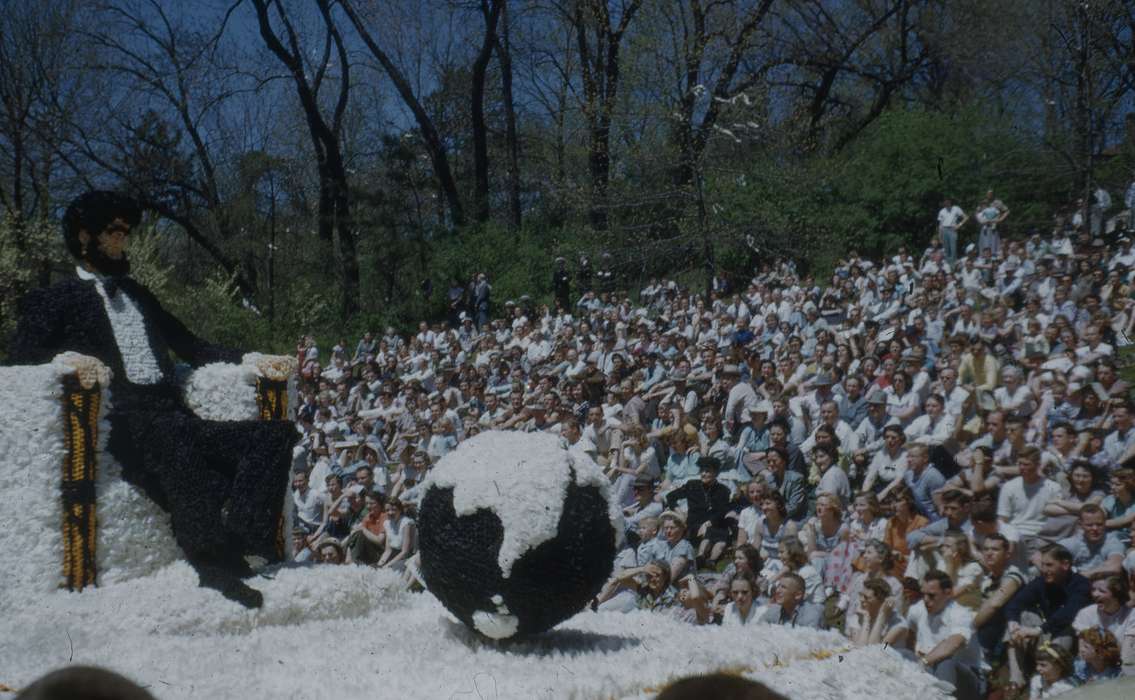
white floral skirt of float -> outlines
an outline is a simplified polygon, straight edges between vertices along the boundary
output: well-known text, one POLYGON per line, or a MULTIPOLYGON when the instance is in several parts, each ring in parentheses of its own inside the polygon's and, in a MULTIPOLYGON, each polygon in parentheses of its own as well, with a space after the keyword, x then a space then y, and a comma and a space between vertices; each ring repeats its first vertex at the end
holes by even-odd
POLYGON ((658 613, 581 613, 549 633, 527 640, 501 645, 484 640, 452 618, 431 595, 402 593, 399 577, 392 572, 352 566, 291 567, 249 582, 265 592, 265 608, 251 612, 198 585, 189 566, 176 563, 153 576, 73 594, 57 592, 43 596, 36 604, 0 618, 0 682, 19 689, 49 671, 74 663, 109 667, 152 689, 163 700, 206 697, 396 697, 429 699, 454 697, 513 698, 649 698, 670 679, 724 668, 758 680, 791 698, 843 699, 897 697, 944 700, 949 694, 917 665, 879 647, 847 651, 847 640, 834 633, 771 627, 694 627, 658 613), (347 639, 350 653, 332 653, 347 639))

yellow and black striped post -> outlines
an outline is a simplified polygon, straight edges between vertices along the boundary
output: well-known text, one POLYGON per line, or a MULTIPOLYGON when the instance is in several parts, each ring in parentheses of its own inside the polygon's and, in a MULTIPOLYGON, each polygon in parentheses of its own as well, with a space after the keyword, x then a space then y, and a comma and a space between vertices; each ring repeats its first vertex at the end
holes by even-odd
POLYGON ((97 443, 101 389, 97 384, 89 389, 82 387, 77 377, 72 375, 63 378, 63 399, 66 453, 63 465, 61 482, 64 584, 69 590, 78 591, 89 585, 95 585, 97 576, 96 553, 97 520, 96 509, 97 443))
MULTIPOLYGON (((282 420, 288 418, 288 380, 275 380, 258 376, 256 384, 258 410, 261 420, 282 420)), ((282 511, 276 527, 276 554, 282 559, 285 553, 287 544, 285 529, 285 519, 282 511)))
POLYGON ((288 417, 288 380, 276 380, 258 377, 256 384, 258 408, 261 420, 282 420, 288 417))

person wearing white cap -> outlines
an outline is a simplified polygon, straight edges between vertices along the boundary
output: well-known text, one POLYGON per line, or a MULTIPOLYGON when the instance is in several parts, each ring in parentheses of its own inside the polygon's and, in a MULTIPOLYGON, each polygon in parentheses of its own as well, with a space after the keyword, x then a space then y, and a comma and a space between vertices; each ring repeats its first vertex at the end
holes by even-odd
POLYGON ((742 411, 742 417, 747 423, 741 432, 737 445, 735 470, 737 474, 744 474, 755 475, 762 469, 766 452, 770 444, 767 425, 769 416, 772 412, 772 404, 766 400, 761 400, 756 404, 747 408, 742 411))

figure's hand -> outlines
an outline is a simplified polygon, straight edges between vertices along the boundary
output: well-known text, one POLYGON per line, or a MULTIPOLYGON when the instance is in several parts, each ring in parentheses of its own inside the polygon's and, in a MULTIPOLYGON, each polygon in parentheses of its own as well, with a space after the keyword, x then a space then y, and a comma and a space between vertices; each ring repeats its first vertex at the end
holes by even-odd
POLYGON ((92 388, 96 383, 104 387, 109 386, 111 375, 110 369, 97 358, 87 355, 68 351, 55 356, 54 361, 71 367, 77 375, 82 387, 86 389, 92 388))
POLYGON ((270 380, 285 381, 295 374, 299 363, 295 357, 280 355, 255 355, 251 358, 261 374, 270 380))

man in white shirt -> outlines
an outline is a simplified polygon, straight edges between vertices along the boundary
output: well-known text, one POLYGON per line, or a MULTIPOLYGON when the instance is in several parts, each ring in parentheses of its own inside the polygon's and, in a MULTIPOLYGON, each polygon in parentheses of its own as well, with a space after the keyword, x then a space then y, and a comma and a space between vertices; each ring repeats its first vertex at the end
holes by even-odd
POLYGON ((968 221, 968 217, 962 209, 953 202, 952 198, 946 198, 937 216, 938 229, 946 254, 948 262, 952 265, 957 259, 957 230, 968 221))
POLYGON ((930 673, 955 687, 954 696, 960 700, 976 700, 981 697, 981 685, 977 671, 981 663, 981 649, 974 631, 974 613, 951 599, 953 583, 948 574, 933 569, 923 577, 921 586, 922 600, 911 607, 902 623, 888 634, 885 643, 898 646, 901 640, 913 647, 913 655, 930 673))
POLYGON ((999 494, 997 511, 1000 521, 1013 525, 1020 534, 1022 545, 1029 557, 1046 543, 1038 536, 1047 518, 1042 510, 1051 501, 1063 497, 1059 484, 1044 478, 1040 471, 1040 450, 1033 446, 1028 446, 1020 451, 1017 461, 1020 475, 1004 484, 999 494))
POLYGON ((725 430, 731 438, 736 435, 746 422, 741 419, 741 412, 754 407, 760 402, 751 382, 741 380, 740 366, 734 365, 726 365, 722 373, 722 388, 728 392, 724 418, 725 430))
MULTIPOLYGON (((833 400, 828 400, 821 404, 819 413, 820 425, 826 425, 833 429, 840 442, 840 452, 852 455, 858 448, 858 442, 856 434, 846 422, 840 419, 838 404, 833 400)), ((816 443, 814 429, 810 436, 801 444, 800 449, 806 454, 810 454, 816 443)))

